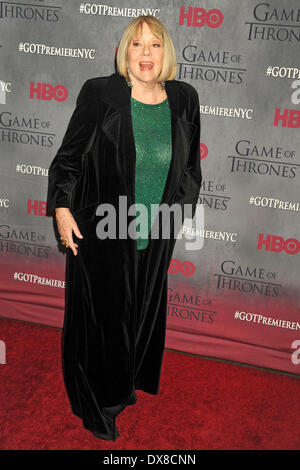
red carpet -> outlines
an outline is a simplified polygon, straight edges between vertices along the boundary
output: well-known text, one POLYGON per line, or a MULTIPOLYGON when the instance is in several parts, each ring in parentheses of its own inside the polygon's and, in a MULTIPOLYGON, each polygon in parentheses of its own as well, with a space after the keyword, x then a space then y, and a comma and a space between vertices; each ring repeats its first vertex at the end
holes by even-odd
POLYGON ((68 449, 102 449, 193 450, 197 449, 214 450, 300 450, 300 379, 281 374, 205 359, 166 350, 163 363, 159 395, 153 396, 137 390, 138 401, 134 406, 129 406, 118 416, 116 422, 121 435, 116 442, 99 440, 81 425, 81 420, 71 413, 62 378, 60 356, 61 330, 17 321, 0 319, 0 339, 6 343, 6 364, 0 364, 1 383, 0 394, 0 448, 25 450, 68 449))

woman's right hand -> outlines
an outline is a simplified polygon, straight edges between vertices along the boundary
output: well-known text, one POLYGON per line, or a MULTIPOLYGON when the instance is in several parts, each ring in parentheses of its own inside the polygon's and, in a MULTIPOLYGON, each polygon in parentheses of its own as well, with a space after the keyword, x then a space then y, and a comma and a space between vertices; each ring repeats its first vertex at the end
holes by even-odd
POLYGON ((83 238, 83 237, 73 216, 69 208, 62 207, 55 209, 57 223, 58 225, 58 230, 60 234, 63 239, 67 240, 68 247, 72 250, 75 256, 77 255, 77 251, 76 246, 78 249, 78 244, 74 243, 73 238, 73 231, 78 238, 83 238))

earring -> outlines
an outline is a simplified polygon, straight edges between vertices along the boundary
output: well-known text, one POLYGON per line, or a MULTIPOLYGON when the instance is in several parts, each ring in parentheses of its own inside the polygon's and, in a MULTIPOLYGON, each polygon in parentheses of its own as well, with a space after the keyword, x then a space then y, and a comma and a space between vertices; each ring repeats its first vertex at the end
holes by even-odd
POLYGON ((165 87, 165 83, 166 82, 162 81, 160 83, 161 85, 161 87, 164 91, 165 87))
POLYGON ((126 80, 127 84, 131 89, 133 86, 132 78, 133 78, 129 68, 128 64, 126 64, 127 66, 127 72, 130 79, 131 80, 126 80))

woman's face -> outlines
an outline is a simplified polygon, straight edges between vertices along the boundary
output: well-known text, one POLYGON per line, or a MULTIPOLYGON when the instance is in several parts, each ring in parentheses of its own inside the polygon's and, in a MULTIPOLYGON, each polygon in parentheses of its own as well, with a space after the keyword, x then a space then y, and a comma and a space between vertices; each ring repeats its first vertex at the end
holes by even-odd
POLYGON ((133 76, 133 82, 142 82, 150 83, 155 81, 161 71, 163 63, 163 58, 164 50, 163 45, 159 39, 152 33, 148 25, 144 21, 139 37, 134 37, 128 46, 127 57, 127 61, 130 71, 133 76))

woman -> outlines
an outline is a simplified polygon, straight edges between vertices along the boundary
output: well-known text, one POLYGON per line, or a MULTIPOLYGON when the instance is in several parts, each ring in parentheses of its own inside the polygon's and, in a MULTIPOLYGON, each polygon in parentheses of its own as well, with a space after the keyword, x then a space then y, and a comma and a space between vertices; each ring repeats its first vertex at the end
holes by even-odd
POLYGON ((151 238, 149 230, 137 239, 131 236, 99 238, 99 212, 98 206, 109 203, 115 210, 117 229, 126 220, 126 228, 138 219, 128 209, 135 203, 142 203, 148 208, 155 203, 192 205, 194 215, 201 183, 200 156, 200 120, 198 94, 190 84, 176 80, 176 56, 170 36, 162 23, 152 15, 136 17, 126 28, 119 45, 116 59, 118 71, 108 76, 88 79, 81 88, 76 105, 61 145, 49 169, 48 208, 55 213, 61 240, 68 248, 66 255, 66 292, 65 313, 62 337, 62 360, 64 379, 71 406, 72 412, 82 419, 84 427, 100 438, 115 441, 119 435, 114 419, 127 406, 136 402, 136 388, 153 395, 158 393, 166 330, 167 291, 167 273, 176 240, 173 229, 170 238, 151 238), (122 208, 119 199, 120 195, 124 200, 122 208))

